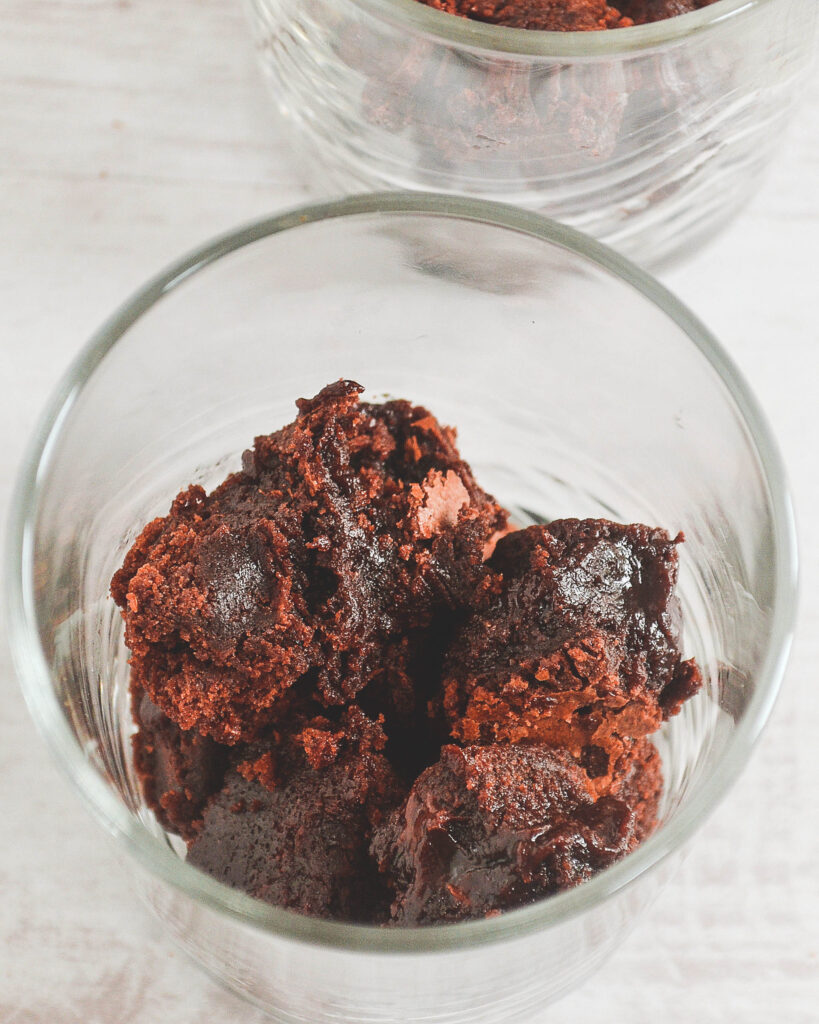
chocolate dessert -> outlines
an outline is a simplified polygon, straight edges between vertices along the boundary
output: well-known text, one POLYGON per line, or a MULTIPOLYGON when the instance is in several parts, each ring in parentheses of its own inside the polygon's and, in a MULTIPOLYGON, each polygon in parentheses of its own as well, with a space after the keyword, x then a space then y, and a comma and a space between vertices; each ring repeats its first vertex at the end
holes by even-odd
POLYGON ((126 642, 132 653, 132 678, 181 729, 194 729, 225 744, 252 739, 275 718, 277 703, 296 681, 310 674, 324 704, 343 706, 368 685, 384 680, 405 681, 415 633, 427 627, 441 610, 464 606, 483 572, 482 562, 507 526, 506 512, 479 488, 455 447, 453 431, 440 426, 428 412, 400 400, 378 405, 358 402, 361 386, 340 380, 310 400, 299 400, 296 422, 271 435, 259 438, 243 458, 243 467, 208 496, 201 487, 189 487, 176 498, 168 516, 147 525, 112 581, 112 595, 125 612, 126 642))
POLYGON ((205 809, 202 825, 189 844, 188 860, 217 879, 268 902, 314 916, 372 923, 387 921, 388 891, 386 881, 369 852, 371 834, 403 797, 405 790, 382 751, 386 738, 377 724, 369 722, 357 708, 350 708, 336 728, 328 719, 287 724, 288 733, 279 730, 243 753, 205 809))
POLYGON ((677 574, 676 543, 664 531, 597 520, 562 520, 512 533, 500 541, 486 566, 497 578, 496 592, 459 627, 447 654, 442 687, 444 707, 455 738, 463 743, 544 742, 564 748, 590 768, 592 775, 608 776, 635 740, 654 732, 701 684, 695 663, 681 660, 679 649, 680 609, 673 592, 677 574))
MULTIPOLYGON (((383 37, 358 25, 336 43, 339 60, 365 79, 360 101, 365 120, 379 129, 398 136, 417 153, 418 165, 427 181, 431 173, 467 191, 484 179, 513 173, 534 186, 574 179, 584 168, 595 169, 604 161, 630 155, 637 143, 655 130, 666 133, 705 86, 714 91, 724 88, 724 70, 709 65, 703 69, 691 58, 690 81, 684 73, 686 61, 677 54, 671 72, 668 55, 660 50, 651 61, 608 60, 512 59, 483 60, 465 47, 458 51, 422 37, 397 48, 385 45, 383 37)), ((666 20, 707 7, 716 0, 508 0, 418 0, 425 5, 455 17, 516 30, 583 33, 623 29, 666 20)))
POLYGON ((189 861, 219 880, 273 904, 320 917, 379 924, 412 925, 488 916, 576 885, 632 850, 655 827, 662 782, 659 757, 647 737, 701 686, 699 671, 680 653, 680 611, 675 595, 678 543, 661 530, 597 520, 565 520, 514 531, 506 511, 480 487, 456 448, 455 432, 407 401, 362 402, 360 385, 341 380, 298 404, 295 422, 255 441, 235 472, 210 494, 192 485, 177 495, 168 514, 146 525, 111 583, 130 647, 135 767, 145 798, 163 827, 187 840, 189 861))
POLYGON ((406 800, 374 838, 373 849, 396 894, 390 912, 394 923, 408 925, 429 924, 491 915, 574 886, 629 852, 653 829, 662 783, 659 756, 650 742, 638 743, 604 794, 597 793, 586 771, 564 750, 536 744, 501 744, 472 747, 445 746, 440 761, 423 772, 415 782, 406 800))
POLYGON ((617 0, 616 6, 610 5, 604 0, 419 0, 429 6, 465 18, 513 28, 559 32, 592 31, 621 28, 663 20, 696 10, 709 5, 716 0, 617 0))

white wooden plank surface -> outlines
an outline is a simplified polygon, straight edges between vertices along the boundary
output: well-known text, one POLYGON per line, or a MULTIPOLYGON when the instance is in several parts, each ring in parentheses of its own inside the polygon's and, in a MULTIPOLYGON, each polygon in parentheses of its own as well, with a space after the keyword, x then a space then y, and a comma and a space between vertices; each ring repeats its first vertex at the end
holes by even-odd
MULTIPOLYGON (((232 0, 0 0, 0 526, 4 526, 14 472, 39 408, 65 365, 102 318, 149 274, 204 238, 243 220, 310 197, 257 73, 242 12, 232 0)), ((819 319, 816 302, 819 261, 819 77, 815 75, 790 138, 764 189, 737 224, 689 264, 665 275, 665 280, 708 323, 741 364, 773 422, 789 465, 801 526, 803 581, 801 628, 783 696, 750 769, 701 834, 681 872, 609 966, 544 1015, 551 1024, 660 1021, 664 1024, 819 1021, 819 801, 814 784, 819 714, 819 538, 812 532, 819 499, 819 319)), ((210 981, 173 949, 131 894, 110 846, 50 762, 24 711, 0 626, 0 1020, 4 1024, 192 1024, 200 1019, 259 1024, 264 1018, 210 981)))

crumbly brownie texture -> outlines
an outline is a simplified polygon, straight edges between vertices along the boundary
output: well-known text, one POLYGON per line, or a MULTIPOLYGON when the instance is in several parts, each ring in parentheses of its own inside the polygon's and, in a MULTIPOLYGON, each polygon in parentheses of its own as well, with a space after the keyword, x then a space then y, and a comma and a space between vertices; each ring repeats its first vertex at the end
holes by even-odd
POLYGON ((562 520, 512 533, 499 542, 487 566, 498 576, 495 591, 460 627, 446 657, 442 689, 444 709, 455 739, 462 743, 527 742, 546 743, 568 749, 606 789, 620 759, 628 755, 634 740, 652 733, 702 685, 696 664, 680 658, 680 608, 672 592, 677 578, 676 543, 665 532, 638 525, 624 526, 602 520, 562 520))
POLYGON ((406 686, 411 634, 427 627, 438 610, 463 606, 478 583, 484 557, 507 527, 506 513, 478 487, 455 447, 455 435, 424 410, 402 401, 373 405, 359 402, 360 385, 341 380, 310 400, 300 400, 296 422, 271 435, 259 438, 243 458, 243 468, 210 494, 193 485, 177 497, 168 516, 150 522, 136 541, 112 584, 112 594, 126 615, 126 642, 132 653, 132 677, 181 729, 194 729, 225 744, 253 739, 275 716, 275 704, 295 681, 312 672, 322 702, 343 706, 368 684, 384 679, 406 686))
POLYGON ((705 7, 716 0, 619 0, 617 6, 611 6, 603 0, 420 0, 428 6, 466 18, 513 28, 561 32, 592 31, 620 28, 662 20, 705 7))
POLYGON ((538 745, 445 746, 439 762, 420 774, 403 805, 377 833, 372 847, 395 892, 390 918, 397 924, 418 925, 488 916, 577 885, 632 850, 654 827, 662 782, 659 758, 654 747, 646 740, 635 746, 622 773, 604 795, 597 795, 585 771, 564 751, 538 745))
POLYGON ((215 878, 277 905, 322 917, 374 923, 418 924, 486 916, 577 884, 634 848, 654 827, 662 783, 658 755, 646 737, 701 685, 695 664, 680 659, 675 542, 659 529, 571 519, 510 533, 507 513, 479 487, 456 449, 454 432, 409 402, 362 403, 360 385, 341 380, 299 406, 295 423, 256 441, 237 472, 210 494, 191 486, 176 498, 168 515, 146 526, 111 584, 122 611, 131 658, 135 767, 147 802, 163 826, 187 840, 190 860, 215 878))
POLYGON ((189 846, 188 860, 222 882, 268 902, 313 916, 372 923, 386 922, 389 900, 387 883, 369 852, 371 834, 406 793, 386 757, 380 751, 385 737, 355 708, 338 727, 320 719, 302 727, 294 743, 294 736, 255 743, 227 774, 223 786, 206 808, 202 825, 189 846))

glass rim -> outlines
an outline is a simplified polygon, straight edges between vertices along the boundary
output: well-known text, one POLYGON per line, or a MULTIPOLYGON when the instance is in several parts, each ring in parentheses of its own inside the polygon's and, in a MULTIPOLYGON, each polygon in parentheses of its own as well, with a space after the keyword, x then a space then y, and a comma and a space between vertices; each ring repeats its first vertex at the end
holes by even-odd
POLYGON ((132 294, 89 340, 64 375, 42 413, 21 468, 11 508, 7 541, 6 599, 12 655, 29 710, 58 763, 107 831, 121 841, 141 867, 212 911, 281 937, 339 950, 407 954, 457 950, 517 938, 572 918, 616 895, 683 845, 718 803, 743 769, 772 709, 788 659, 796 612, 797 564, 795 525, 783 463, 765 417, 735 364, 704 325, 673 294, 637 266, 599 242, 543 216, 495 202, 430 193, 390 192, 362 195, 300 207, 256 220, 212 239, 171 264, 132 294), (88 759, 66 720, 39 637, 33 590, 33 541, 41 488, 49 472, 55 444, 70 410, 104 356, 146 311, 190 276, 239 249, 280 232, 328 220, 375 215, 421 215, 427 217, 473 221, 522 234, 579 255, 631 286, 677 324, 713 367, 739 410, 766 483, 773 521, 774 579, 773 611, 759 683, 717 767, 674 817, 627 857, 575 888, 489 919, 445 925, 403 929, 320 920, 268 905, 218 882, 178 857, 168 844, 140 824, 88 759))
MULTIPOLYGON (((590 31, 557 32, 505 27, 460 17, 425 5, 417 0, 349 0, 374 15, 385 18, 441 42, 472 49, 523 56, 536 56, 544 58, 577 58, 616 57, 681 41, 734 17, 777 0, 718 0, 706 7, 649 24, 624 28, 590 31)), ((264 3, 270 0, 250 0, 257 3, 264 3)))

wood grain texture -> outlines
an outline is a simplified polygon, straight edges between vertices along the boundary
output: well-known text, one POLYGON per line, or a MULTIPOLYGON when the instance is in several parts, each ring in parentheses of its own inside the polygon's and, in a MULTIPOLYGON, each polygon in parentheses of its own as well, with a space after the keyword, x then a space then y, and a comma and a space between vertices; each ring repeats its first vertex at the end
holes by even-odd
MULTIPOLYGON (((0 440, 0 525, 4 526, 15 471, 36 416, 57 377, 97 324, 144 278, 203 238, 251 217, 300 202, 311 195, 262 86, 241 10, 230 0, 0 0, 0 440)), ((801 625, 785 687, 768 730, 746 774, 698 837, 683 868, 617 956, 588 983, 542 1016, 549 1024, 722 1022, 819 1021, 819 804, 813 774, 819 719, 819 541, 812 522, 819 500, 817 392, 819 387, 816 275, 819 268, 819 77, 814 76, 786 148, 754 203, 725 235, 665 280, 709 325, 738 361, 769 414, 790 470, 801 528, 802 588, 801 625)), ((0 852, 0 1020, 4 1024, 190 1024, 201 1019, 260 1024, 265 1018, 213 984, 173 949, 132 895, 111 846, 52 765, 26 714, 0 628, 0 807, 4 829, 0 852)))

